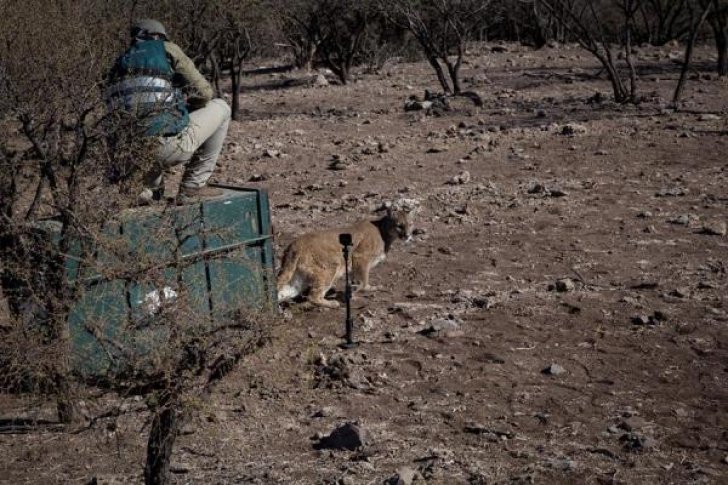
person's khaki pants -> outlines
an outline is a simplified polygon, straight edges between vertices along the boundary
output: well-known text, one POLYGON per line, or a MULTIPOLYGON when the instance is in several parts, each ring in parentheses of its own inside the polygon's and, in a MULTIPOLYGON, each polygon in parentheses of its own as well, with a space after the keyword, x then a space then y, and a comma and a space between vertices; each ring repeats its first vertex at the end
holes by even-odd
POLYGON ((176 136, 159 138, 160 146, 158 152, 158 158, 160 165, 146 176, 146 185, 151 188, 158 188, 161 184, 164 170, 185 162, 185 169, 181 183, 182 187, 198 188, 206 185, 216 166, 227 132, 231 115, 231 109, 224 100, 217 98, 208 102, 206 106, 190 113, 190 121, 188 126, 176 136))

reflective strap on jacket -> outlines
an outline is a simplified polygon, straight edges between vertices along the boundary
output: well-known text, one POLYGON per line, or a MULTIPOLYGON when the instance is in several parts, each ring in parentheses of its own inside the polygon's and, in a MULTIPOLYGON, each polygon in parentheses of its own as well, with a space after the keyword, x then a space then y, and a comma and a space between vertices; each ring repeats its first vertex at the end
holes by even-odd
POLYGON ((139 76, 124 79, 110 86, 107 90, 107 99, 110 107, 114 109, 124 109, 130 111, 149 111, 166 106, 176 106, 181 93, 173 87, 171 82, 162 78, 150 76, 139 76))

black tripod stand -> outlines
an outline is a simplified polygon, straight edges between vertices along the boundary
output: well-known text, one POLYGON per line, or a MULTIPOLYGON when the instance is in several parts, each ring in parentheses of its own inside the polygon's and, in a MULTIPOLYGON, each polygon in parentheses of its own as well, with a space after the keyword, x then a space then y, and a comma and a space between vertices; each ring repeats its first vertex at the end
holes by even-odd
POLYGON ((341 346, 345 348, 352 348, 357 346, 358 344, 353 341, 353 318, 351 314, 351 302, 352 290, 349 272, 349 256, 350 248, 352 245, 352 234, 344 233, 339 235, 339 241, 343 248, 343 255, 345 262, 345 291, 344 295, 346 308, 346 317, 345 324, 346 334, 345 336, 346 342, 341 346))

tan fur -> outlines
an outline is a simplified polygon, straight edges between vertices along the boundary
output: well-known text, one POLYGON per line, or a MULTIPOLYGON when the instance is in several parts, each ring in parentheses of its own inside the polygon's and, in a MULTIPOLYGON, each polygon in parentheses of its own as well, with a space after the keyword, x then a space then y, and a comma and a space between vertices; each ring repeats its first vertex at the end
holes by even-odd
POLYGON ((352 234, 352 244, 350 256, 352 282, 358 290, 371 290, 376 289, 369 285, 369 273, 374 266, 383 260, 392 242, 396 239, 403 239, 411 237, 410 212, 387 209, 387 215, 377 220, 365 220, 347 227, 318 231, 303 235, 293 241, 285 250, 277 282, 279 301, 292 298, 308 290, 308 300, 315 304, 332 308, 338 307, 340 303, 323 298, 327 291, 334 286, 337 280, 344 275, 345 269, 342 248, 339 242, 339 235, 343 233, 352 234))

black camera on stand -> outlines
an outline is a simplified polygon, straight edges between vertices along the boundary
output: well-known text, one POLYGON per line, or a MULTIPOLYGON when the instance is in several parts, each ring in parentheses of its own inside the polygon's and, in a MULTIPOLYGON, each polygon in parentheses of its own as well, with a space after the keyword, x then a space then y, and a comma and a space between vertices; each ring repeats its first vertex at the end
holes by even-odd
POLYGON ((341 346, 345 348, 352 348, 357 346, 358 344, 353 341, 353 318, 351 314, 351 304, 352 290, 349 272, 349 255, 352 244, 352 235, 347 233, 343 233, 339 235, 339 242, 342 246, 343 255, 345 263, 345 291, 344 296, 346 308, 345 335, 346 342, 341 346))

